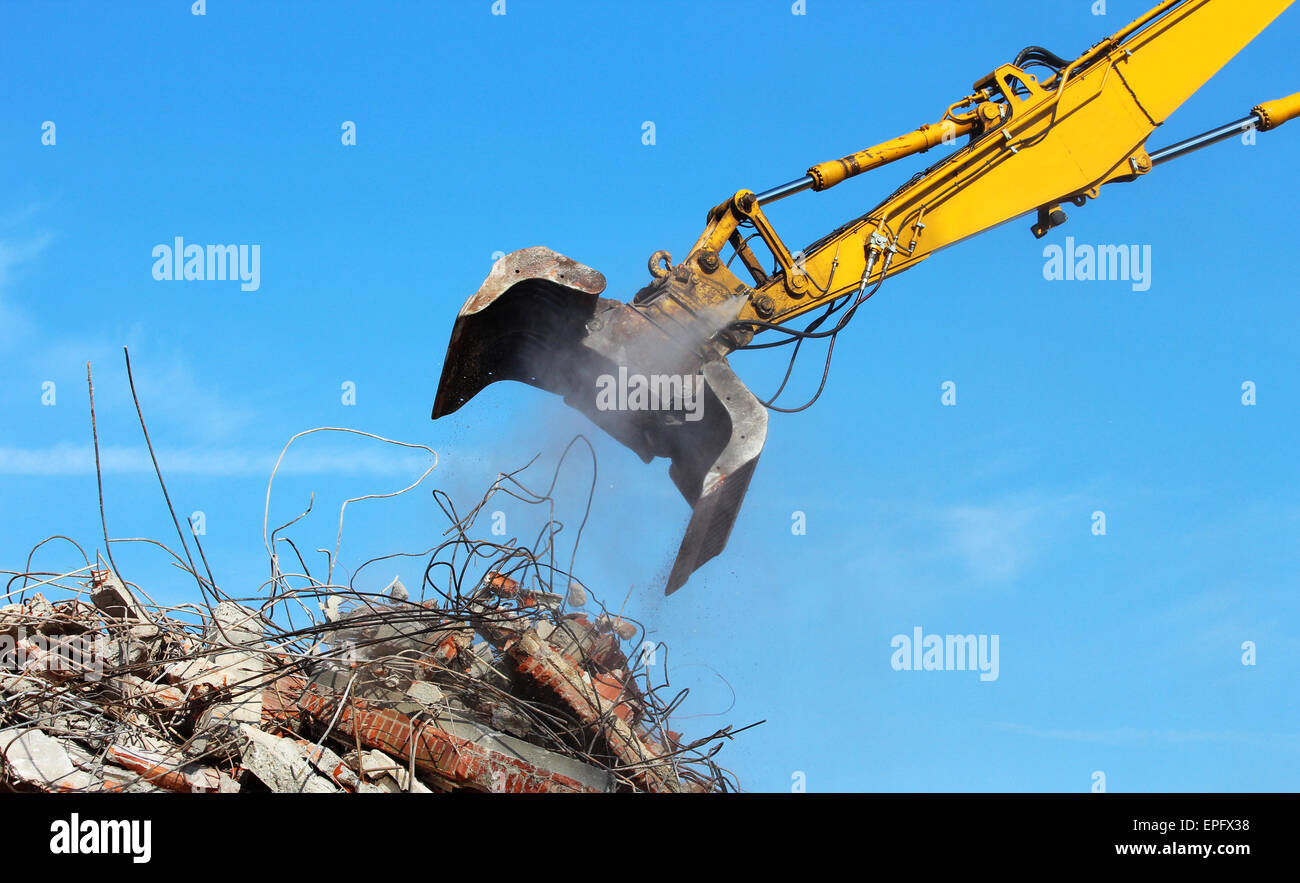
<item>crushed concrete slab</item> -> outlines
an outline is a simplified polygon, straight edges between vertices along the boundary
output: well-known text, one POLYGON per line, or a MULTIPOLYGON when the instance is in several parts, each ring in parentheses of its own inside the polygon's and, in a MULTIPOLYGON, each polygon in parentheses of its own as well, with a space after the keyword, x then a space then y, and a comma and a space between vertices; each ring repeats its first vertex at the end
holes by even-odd
POLYGON ((0 753, 7 771, 18 780, 44 790, 76 792, 98 790, 95 778, 76 767, 68 751, 60 741, 49 736, 37 728, 0 733, 0 753))
POLYGON ((341 790, 327 778, 319 773, 308 760, 306 751, 291 740, 265 733, 255 727, 244 724, 239 728, 246 739, 241 756, 243 768, 254 775, 273 792, 284 793, 336 793, 341 790))

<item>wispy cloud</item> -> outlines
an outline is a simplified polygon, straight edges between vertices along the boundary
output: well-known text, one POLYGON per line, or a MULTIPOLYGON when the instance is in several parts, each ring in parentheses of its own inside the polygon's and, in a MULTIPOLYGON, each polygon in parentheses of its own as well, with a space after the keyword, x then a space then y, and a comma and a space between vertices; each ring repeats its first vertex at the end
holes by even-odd
POLYGON ((17 238, 6 237, 0 240, 0 287, 8 285, 12 280, 14 272, 24 264, 32 262, 41 255, 53 239, 52 234, 43 233, 17 238))
MULTIPOLYGON (((1084 510, 1084 496, 1077 492, 1053 493, 1035 488, 1016 493, 948 502, 874 499, 853 504, 872 513, 850 569, 875 575, 879 586, 892 586, 902 595, 952 591, 955 586, 985 587, 1010 585, 1030 574, 1065 533, 1070 520, 1084 510)), ((847 506, 838 517, 861 518, 847 506)))
POLYGON ((1014 579, 1032 562, 1044 525, 1044 517, 1050 514, 1046 502, 1038 498, 1025 497, 980 505, 962 504, 946 506, 931 515, 940 535, 945 538, 949 552, 961 560, 972 577, 980 582, 1002 582, 1014 579))
MULTIPOLYGON (((291 452, 280 467, 280 475, 327 474, 418 475, 431 464, 430 457, 420 454, 395 453, 390 449, 347 451, 338 450, 291 452)), ((158 451, 159 464, 165 476, 175 474, 217 477, 268 477, 275 465, 279 451, 250 451, 234 449, 169 449, 158 451)), ((93 475, 95 471, 94 451, 90 445, 62 443, 45 448, 0 447, 0 474, 49 477, 93 475)), ((155 469, 145 447, 100 447, 100 467, 107 474, 150 474, 155 469)))
MULTIPOLYGON (((135 331, 126 342, 130 348, 135 386, 151 430, 157 425, 182 443, 204 441, 223 444, 241 436, 257 417, 255 409, 229 396, 211 371, 204 377, 196 372, 182 353, 143 331, 135 331)), ((85 342, 64 342, 50 344, 46 363, 47 373, 56 373, 59 366, 76 365, 82 370, 86 361, 91 362, 94 373, 97 404, 105 414, 116 411, 132 415, 134 409, 120 345, 105 341, 85 342)))
POLYGON ((161 427, 197 439, 224 441, 238 436, 253 423, 257 412, 248 403, 232 399, 215 378, 198 371, 184 352, 145 328, 135 327, 127 331, 72 334, 57 327, 43 327, 36 317, 17 306, 15 301, 35 301, 30 294, 8 296, 31 264, 40 260, 56 237, 38 226, 45 206, 34 204, 0 215, 0 353, 39 371, 43 377, 64 377, 71 365, 80 368, 88 361, 94 365, 98 397, 106 408, 131 407, 122 364, 122 343, 129 344, 135 358, 134 375, 147 413, 160 419, 161 427))
POLYGON ((1199 743, 1268 745, 1300 748, 1300 735, 1285 733, 1251 732, 1232 730, 1219 731, 1197 730, 1156 730, 1128 727, 1097 729, 1036 728, 1015 723, 999 722, 988 725, 1005 732, 1047 739, 1118 745, 1150 743, 1171 744, 1199 743))
POLYGON ((32 329, 31 321, 25 314, 10 304, 6 297, 6 291, 12 284, 14 278, 24 265, 34 261, 47 247, 53 238, 49 233, 16 238, 6 237, 0 240, 0 347, 7 347, 29 335, 32 329))

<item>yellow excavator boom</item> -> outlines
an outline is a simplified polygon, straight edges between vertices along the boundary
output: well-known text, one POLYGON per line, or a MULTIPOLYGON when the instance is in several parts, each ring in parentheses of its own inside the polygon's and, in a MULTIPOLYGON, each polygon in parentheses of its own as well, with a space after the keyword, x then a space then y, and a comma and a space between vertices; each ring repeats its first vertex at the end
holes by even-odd
MULTIPOLYGON (((1065 218, 1058 208, 1066 200, 1081 205, 1107 183, 1133 180, 1154 168, 1145 141, 1168 116, 1291 4, 1292 0, 1167 0, 1041 81, 1016 63, 1002 65, 976 83, 974 93, 952 106, 941 121, 879 146, 811 167, 804 178, 765 194, 737 193, 732 211, 721 211, 692 250, 718 250, 731 238, 736 226, 751 220, 760 231, 771 231, 761 206, 804 189, 823 190, 868 169, 930 148, 945 138, 970 135, 972 141, 863 217, 805 249, 798 263, 774 232, 762 238, 780 266, 779 274, 752 273, 756 294, 739 318, 777 324, 824 305, 827 300, 911 268, 936 251, 1028 212, 1042 210, 1033 232, 1040 236, 1065 218)), ((1260 130, 1267 130, 1294 116, 1296 96, 1256 107, 1260 130)))

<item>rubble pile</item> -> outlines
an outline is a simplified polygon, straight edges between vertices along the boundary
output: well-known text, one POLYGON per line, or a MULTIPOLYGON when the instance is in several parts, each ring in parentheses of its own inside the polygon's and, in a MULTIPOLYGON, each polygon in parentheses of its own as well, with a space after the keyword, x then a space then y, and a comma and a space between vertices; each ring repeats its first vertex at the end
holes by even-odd
POLYGON ((345 511, 351 502, 396 498, 418 488, 438 464, 434 449, 344 427, 320 427, 296 433, 284 446, 268 481, 262 522, 270 577, 249 597, 234 597, 219 588, 193 522, 188 538, 172 505, 135 392, 128 354, 125 367, 141 428, 178 540, 178 551, 155 539, 111 536, 105 511, 90 367, 87 374, 105 560, 64 535, 42 539, 0 590, 0 789, 21 791, 198 792, 708 792, 737 790, 734 779, 713 757, 739 730, 729 726, 687 743, 667 723, 689 691, 669 695, 666 660, 653 664, 663 645, 648 641, 640 625, 608 610, 572 574, 596 485, 595 448, 580 434, 564 448, 544 493, 526 488, 517 471, 502 474, 463 518, 442 489, 431 494, 450 524, 435 547, 418 552, 393 551, 355 566, 346 585, 337 581, 345 511), (315 575, 291 538, 282 533, 312 513, 314 493, 300 515, 269 531, 273 481, 292 444, 316 433, 352 436, 428 455, 433 464, 402 490, 354 497, 342 502, 324 574, 315 575), (199 593, 194 601, 164 606, 122 574, 112 551, 125 545, 163 552, 199 593), (563 524, 554 517, 560 468, 581 443, 592 457, 585 512, 575 531, 566 566, 556 561, 563 524), (475 534, 475 522, 497 498, 541 514, 545 522, 530 548, 513 539, 486 540, 475 534), (369 566, 396 558, 426 560, 415 595, 396 578, 382 591, 365 592, 355 586, 369 566), (85 566, 70 570, 34 570, 37 551, 56 541, 74 547, 85 566), (282 550, 292 551, 293 567, 282 568, 282 550))
POLYGON ((521 574, 488 569, 472 589, 425 601, 412 600, 398 579, 381 593, 366 594, 337 587, 315 593, 320 614, 298 629, 284 615, 291 599, 310 612, 301 590, 253 604, 224 597, 202 580, 204 603, 162 607, 148 600, 102 562, 37 582, 43 592, 21 589, 33 576, 14 577, 0 611, 0 782, 7 791, 352 792, 671 792, 732 790, 735 786, 711 758, 730 728, 689 744, 665 726, 679 695, 668 704, 624 648, 641 630, 620 616, 563 611, 590 601, 576 581, 564 596, 524 586, 521 574), (71 597, 50 601, 51 586, 63 587, 71 597))

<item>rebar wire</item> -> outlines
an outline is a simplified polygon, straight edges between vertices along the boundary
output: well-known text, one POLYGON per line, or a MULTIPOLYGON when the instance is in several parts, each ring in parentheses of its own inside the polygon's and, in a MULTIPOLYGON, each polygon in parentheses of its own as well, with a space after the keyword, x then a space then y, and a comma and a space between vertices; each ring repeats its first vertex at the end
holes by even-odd
MULTIPOLYGON (((612 614, 588 587, 581 611, 571 610, 568 598, 583 530, 592 510, 597 462, 589 440, 578 435, 564 449, 542 491, 533 490, 524 476, 538 458, 498 478, 463 516, 442 489, 431 494, 448 523, 440 538, 420 551, 392 551, 363 561, 344 585, 332 581, 341 551, 343 508, 324 580, 312 576, 287 531, 312 510, 314 495, 303 513, 268 534, 272 472, 264 511, 263 537, 272 565, 269 580, 239 596, 221 590, 206 564, 201 576, 193 560, 152 539, 104 537, 107 545, 133 541, 161 550, 199 585, 199 599, 161 605, 137 584, 123 582, 144 621, 101 611, 82 582, 94 567, 77 545, 83 567, 32 569, 32 555, 56 536, 35 545, 23 569, 12 571, 1 603, 18 593, 20 600, 0 607, 0 636, 39 635, 49 648, 43 658, 27 648, 0 643, 0 747, 9 746, 15 733, 36 729, 59 741, 86 780, 80 790, 156 790, 157 772, 132 773, 115 762, 114 745, 158 754, 187 775, 238 776, 242 757, 212 710, 262 698, 261 729, 302 740, 359 761, 360 734, 338 726, 343 708, 363 691, 422 681, 437 687, 443 698, 422 713, 421 721, 448 714, 465 718, 606 771, 620 789, 644 790, 657 782, 713 791, 738 790, 734 775, 714 762, 715 754, 741 730, 725 727, 701 739, 685 742, 671 732, 670 719, 690 691, 669 686, 667 646, 656 643, 660 664, 651 667, 643 650, 645 626, 623 613, 612 614), (588 719, 547 691, 523 685, 508 648, 512 635, 542 634, 588 677, 619 684, 614 700, 595 695, 597 717, 588 719), (556 561, 565 526, 557 513, 561 471, 580 441, 591 455, 587 497, 565 565, 556 561), (332 671, 346 676, 348 685, 327 726, 282 721, 268 707, 293 709, 312 681, 332 671), (498 496, 538 510, 545 522, 527 546, 518 537, 485 540, 476 529, 479 517, 498 496), (404 600, 357 587, 372 566, 399 559, 423 559, 418 593, 404 600), (58 648, 85 645, 94 651, 88 666, 62 666, 58 648), (229 628, 217 619, 218 605, 237 605, 249 628, 229 628), (302 572, 281 570, 276 542, 290 543, 302 572), (449 636, 467 645, 454 659, 443 660, 435 650, 449 636), (633 754, 615 751, 612 733, 637 733, 633 754), (636 638, 626 642, 613 627, 618 621, 636 628, 636 638), (214 678, 214 666, 229 666, 232 658, 245 663, 214 678), (67 594, 58 600, 45 599, 55 588, 67 594), (513 595, 492 588, 512 583, 513 595)), ((62 789, 67 783, 25 783, 0 751, 0 787, 62 789)), ((432 449, 346 428, 324 427, 292 436, 276 463, 277 471, 294 439, 319 431, 347 432, 435 454, 432 449)), ((437 790, 464 785, 435 779, 418 769, 413 751, 403 764, 437 790)), ((433 469, 400 491, 356 497, 348 502, 393 497, 417 487, 433 469)))
POLYGON ((268 479, 263 522, 263 538, 268 556, 271 560, 273 578, 278 567, 276 554, 266 532, 269 516, 271 492, 275 476, 279 469, 290 446, 299 438, 319 432, 338 432, 359 435, 397 446, 424 450, 434 457, 434 462, 423 474, 408 486, 398 491, 388 493, 368 495, 345 501, 340 508, 338 531, 334 553, 330 558, 330 566, 327 581, 332 578, 333 568, 341 541, 345 510, 349 503, 370 499, 388 498, 398 496, 418 486, 437 466, 438 455, 433 449, 421 444, 402 442, 359 430, 340 427, 318 427, 294 434, 285 444, 268 479))
POLYGON ((91 364, 87 362, 87 377, 93 446, 95 458, 97 487, 100 515, 106 554, 115 573, 120 573, 113 559, 106 521, 103 490, 101 463, 98 440, 97 424, 95 414, 93 381, 91 371, 91 364))
POLYGON ((193 572, 198 582, 200 591, 204 591, 204 586, 196 571, 189 549, 164 482, 154 449, 152 445, 142 411, 138 396, 136 392, 128 349, 123 347, 126 371, 130 389, 144 438, 169 512, 174 524, 184 552, 189 563, 189 569, 193 572))

